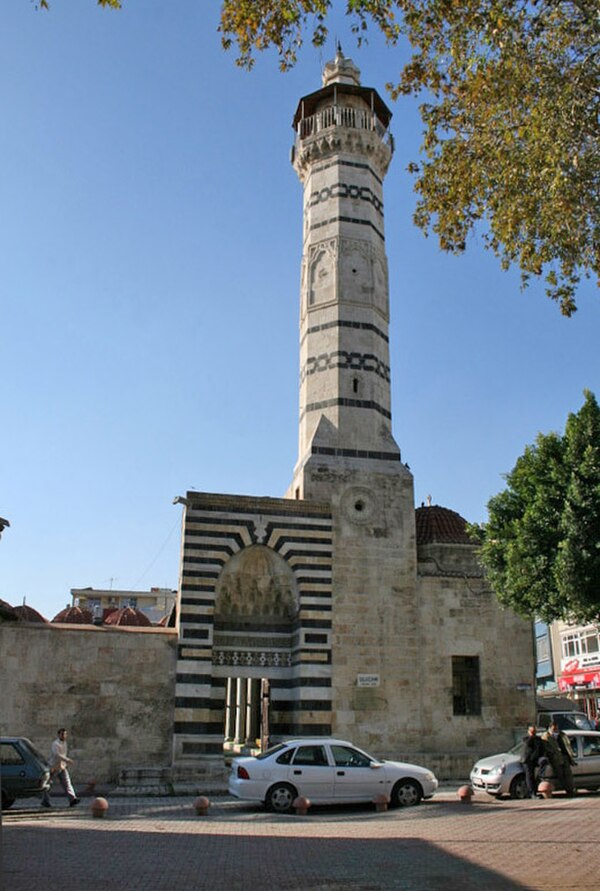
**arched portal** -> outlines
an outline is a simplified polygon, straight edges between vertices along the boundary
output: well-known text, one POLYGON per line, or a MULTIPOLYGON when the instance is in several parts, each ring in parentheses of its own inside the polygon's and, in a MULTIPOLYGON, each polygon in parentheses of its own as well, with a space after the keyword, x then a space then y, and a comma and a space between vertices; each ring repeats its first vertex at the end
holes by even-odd
POLYGON ((173 739, 173 764, 183 765, 203 759, 221 759, 226 737, 231 748, 252 746, 261 733, 260 707, 262 681, 269 681, 268 725, 272 741, 292 736, 325 735, 331 732, 332 710, 332 523, 329 505, 292 500, 220 495, 193 491, 186 494, 178 614, 177 678, 173 739))
POLYGON ((294 630, 298 623, 299 611, 298 587, 293 571, 281 556, 265 545, 255 544, 239 552, 226 563, 216 584, 213 642, 213 673, 226 676, 224 710, 224 747, 226 751, 248 750, 266 743, 270 734, 270 680, 292 675, 292 657, 294 630))

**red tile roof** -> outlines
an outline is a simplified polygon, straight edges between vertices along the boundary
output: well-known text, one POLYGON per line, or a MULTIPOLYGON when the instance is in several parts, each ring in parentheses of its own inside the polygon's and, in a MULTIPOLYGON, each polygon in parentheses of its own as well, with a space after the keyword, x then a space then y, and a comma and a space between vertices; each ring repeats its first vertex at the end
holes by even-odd
POLYGON ((140 610, 129 607, 125 607, 110 613, 104 620, 104 624, 108 625, 123 626, 135 626, 142 627, 151 626, 151 620, 140 610))
POLYGON ((416 509, 416 536, 418 545, 434 543, 453 544, 475 544, 466 531, 466 520, 456 512, 440 506, 434 505, 430 506, 422 506, 416 509))
POLYGON ((52 619, 52 623, 83 624, 93 624, 93 618, 90 610, 76 606, 70 606, 61 611, 52 619))
POLYGON ((24 604, 20 606, 15 606, 14 610, 22 621, 42 623, 48 623, 48 620, 32 607, 24 604))

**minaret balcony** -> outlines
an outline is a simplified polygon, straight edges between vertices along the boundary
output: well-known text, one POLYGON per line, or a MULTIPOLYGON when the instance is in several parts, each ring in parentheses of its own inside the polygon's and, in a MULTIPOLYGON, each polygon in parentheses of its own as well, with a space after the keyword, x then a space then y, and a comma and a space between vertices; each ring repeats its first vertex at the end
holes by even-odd
POLYGON ((305 140, 324 135, 334 128, 341 128, 375 132, 393 154, 394 148, 394 142, 392 133, 384 126, 375 113, 367 109, 341 105, 330 105, 313 114, 299 119, 296 126, 296 144, 297 148, 305 140))

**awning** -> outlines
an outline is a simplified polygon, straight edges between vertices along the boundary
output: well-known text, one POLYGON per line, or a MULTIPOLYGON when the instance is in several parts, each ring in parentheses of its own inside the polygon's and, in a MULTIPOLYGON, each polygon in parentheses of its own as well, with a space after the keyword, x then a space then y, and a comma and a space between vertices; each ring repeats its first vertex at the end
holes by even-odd
POLYGON ((561 675, 558 679, 558 687, 561 692, 565 692, 579 687, 600 688, 600 666, 587 671, 579 671, 561 675))

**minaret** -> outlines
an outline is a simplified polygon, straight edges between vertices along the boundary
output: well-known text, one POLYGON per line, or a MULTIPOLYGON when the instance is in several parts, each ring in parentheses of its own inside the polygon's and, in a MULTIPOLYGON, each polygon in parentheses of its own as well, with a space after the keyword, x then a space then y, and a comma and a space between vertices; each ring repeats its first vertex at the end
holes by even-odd
POLYGON ((300 99, 293 123, 297 135, 291 159, 303 186, 303 252, 301 278, 299 455, 290 495, 297 498, 318 498, 326 494, 311 482, 313 465, 348 460, 354 466, 398 467, 401 453, 391 433, 388 272, 384 235, 383 180, 393 154, 393 140, 388 128, 392 114, 374 89, 361 86, 359 69, 338 49, 336 58, 324 67, 323 88, 300 99))

